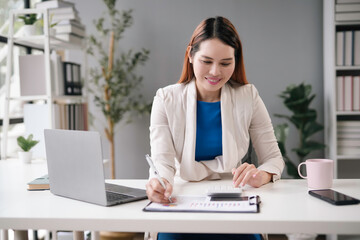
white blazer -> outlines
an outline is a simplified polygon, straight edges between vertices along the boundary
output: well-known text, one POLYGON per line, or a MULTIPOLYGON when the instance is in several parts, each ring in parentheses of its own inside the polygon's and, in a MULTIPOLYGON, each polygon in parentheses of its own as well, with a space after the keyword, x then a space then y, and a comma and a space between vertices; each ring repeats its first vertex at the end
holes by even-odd
MULTIPOLYGON (((221 179, 221 173, 230 173, 231 169, 240 166, 242 159, 248 151, 250 137, 258 159, 258 169, 274 174, 272 181, 280 179, 284 164, 267 110, 254 85, 249 84, 233 88, 229 82, 221 88, 221 108, 222 130, 223 156, 217 156, 214 160, 195 162, 196 118, 197 94, 195 80, 187 84, 174 84, 158 90, 154 98, 151 115, 150 134, 151 154, 159 174, 173 184, 176 168, 175 159, 179 162, 178 166, 181 178, 188 181, 199 181, 205 179, 221 179)), ((150 178, 154 177, 150 170, 150 178)))

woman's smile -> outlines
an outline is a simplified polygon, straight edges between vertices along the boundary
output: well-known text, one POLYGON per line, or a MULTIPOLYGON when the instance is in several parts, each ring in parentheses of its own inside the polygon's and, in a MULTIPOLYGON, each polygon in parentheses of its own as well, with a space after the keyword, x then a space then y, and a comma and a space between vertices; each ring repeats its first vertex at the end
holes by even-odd
POLYGON ((221 78, 213 77, 205 77, 205 78, 210 84, 214 85, 218 84, 221 80, 221 78))

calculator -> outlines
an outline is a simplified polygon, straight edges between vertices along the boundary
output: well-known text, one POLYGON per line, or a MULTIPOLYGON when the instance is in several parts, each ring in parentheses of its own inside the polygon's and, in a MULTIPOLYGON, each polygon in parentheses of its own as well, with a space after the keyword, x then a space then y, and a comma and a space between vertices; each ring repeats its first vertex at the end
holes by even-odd
POLYGON ((207 196, 212 197, 218 197, 231 198, 240 197, 242 192, 242 188, 236 187, 234 187, 230 185, 216 185, 209 187, 207 190, 207 196))

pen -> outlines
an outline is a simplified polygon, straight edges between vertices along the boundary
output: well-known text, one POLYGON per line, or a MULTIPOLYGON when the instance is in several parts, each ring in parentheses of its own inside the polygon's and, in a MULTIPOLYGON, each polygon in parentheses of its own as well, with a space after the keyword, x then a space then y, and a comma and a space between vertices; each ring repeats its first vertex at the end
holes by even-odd
MULTIPOLYGON (((147 154, 146 153, 145 157, 150 167, 154 174, 157 178, 164 189, 166 189, 166 186, 163 180, 157 170, 155 166, 152 161, 151 157, 147 154)), ((172 203, 172 201, 171 196, 168 198, 171 203, 172 203)))

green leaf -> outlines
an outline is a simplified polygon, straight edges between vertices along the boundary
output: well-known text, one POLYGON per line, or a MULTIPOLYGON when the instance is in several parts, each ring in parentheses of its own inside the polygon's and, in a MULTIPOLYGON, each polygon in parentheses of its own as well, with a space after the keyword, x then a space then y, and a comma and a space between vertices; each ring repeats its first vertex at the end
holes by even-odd
POLYGON ((318 132, 323 130, 324 129, 323 125, 320 124, 316 122, 307 122, 304 127, 303 136, 304 134, 304 139, 306 139, 313 135, 314 134, 318 132))
POLYGON ((285 124, 281 124, 277 125, 274 129, 274 132, 278 142, 285 143, 286 140, 289 133, 289 128, 288 124, 284 123, 285 124))
POLYGON ((23 20, 25 25, 30 25, 34 24, 37 20, 37 14, 25 14, 27 15, 19 16, 19 18, 23 20))
POLYGON ((33 140, 33 136, 31 133, 26 140, 23 136, 19 136, 17 139, 17 142, 19 146, 23 151, 27 152, 39 142, 40 141, 33 140))

